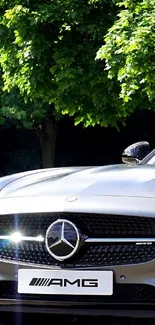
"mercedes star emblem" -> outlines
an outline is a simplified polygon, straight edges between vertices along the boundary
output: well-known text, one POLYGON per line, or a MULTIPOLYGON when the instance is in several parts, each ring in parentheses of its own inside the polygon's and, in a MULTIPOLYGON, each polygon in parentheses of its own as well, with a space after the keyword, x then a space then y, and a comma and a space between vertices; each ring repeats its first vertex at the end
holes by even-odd
POLYGON ((80 245, 80 237, 81 239, 80 233, 76 226, 71 221, 63 219, 59 219, 51 224, 47 230, 46 235, 45 241, 46 247, 49 253, 56 259, 60 261, 63 261, 69 258, 75 254, 78 250, 80 245))

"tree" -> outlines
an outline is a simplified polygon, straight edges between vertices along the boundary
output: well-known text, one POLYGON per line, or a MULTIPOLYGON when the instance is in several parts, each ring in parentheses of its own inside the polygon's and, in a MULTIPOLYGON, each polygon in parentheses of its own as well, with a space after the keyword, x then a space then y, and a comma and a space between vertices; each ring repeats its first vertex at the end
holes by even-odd
POLYGON ((118 18, 110 28, 107 33, 104 39, 105 41, 104 45, 101 47, 97 53, 97 59, 105 60, 105 70, 107 73, 109 80, 117 80, 121 86, 118 95, 121 100, 121 105, 124 109, 129 114, 135 110, 148 109, 155 109, 155 53, 154 49, 155 39, 155 0, 123 0, 117 2, 120 11, 118 14, 118 18))
POLYGON ((2 95, 0 115, 2 123, 7 116, 11 116, 21 124, 28 128, 35 128, 41 139, 43 154, 44 167, 48 167, 52 165, 52 161, 54 154, 57 121, 66 113, 70 116, 74 116, 75 124, 81 123, 85 126, 99 124, 106 126, 107 124, 116 125, 117 121, 124 115, 124 110, 119 109, 119 101, 113 90, 118 88, 117 82, 112 83, 108 81, 104 69, 104 62, 95 60, 96 53, 102 43, 103 37, 115 19, 117 10, 113 0, 20 0, 0 0, 0 12, 1 16, 0 33, 0 64, 2 69, 3 95, 2 95))
POLYGON ((0 112, 0 125, 4 125, 3 124, 22 128, 23 127, 27 129, 31 129, 35 131, 39 138, 42 151, 42 164, 44 168, 51 167, 54 161, 54 154, 56 139, 56 132, 57 124, 56 120, 52 116, 50 111, 51 107, 48 105, 35 100, 35 102, 28 100, 25 103, 19 92, 18 88, 16 87, 8 93, 6 91, 2 92, 0 97, 1 101, 0 106, 1 107, 0 112))

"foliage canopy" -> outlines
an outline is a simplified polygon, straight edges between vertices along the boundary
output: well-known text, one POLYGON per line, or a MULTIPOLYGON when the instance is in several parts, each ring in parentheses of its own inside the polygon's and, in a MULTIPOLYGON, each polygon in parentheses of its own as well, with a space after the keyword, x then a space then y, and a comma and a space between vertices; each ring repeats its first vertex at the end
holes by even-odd
POLYGON ((104 69, 105 65, 104 61, 99 60, 95 60, 97 50, 101 47, 104 36, 116 18, 117 9, 114 1, 109 0, 11 0, 0 0, 0 63, 2 70, 2 75, 3 91, 1 107, 1 120, 7 116, 12 116, 28 128, 41 123, 44 118, 55 116, 58 120, 64 113, 74 117, 76 125, 81 122, 86 126, 98 124, 105 125, 115 125, 120 118, 126 116, 126 113, 118 98, 119 86, 115 81, 108 80, 104 69))
POLYGON ((109 30, 105 37, 105 43, 99 50, 97 54, 97 59, 104 60, 107 73, 109 80, 117 80, 120 86, 119 97, 126 110, 130 112, 137 109, 155 109, 155 0, 124 0, 120 1, 116 1, 120 11, 118 15, 117 19, 109 30))

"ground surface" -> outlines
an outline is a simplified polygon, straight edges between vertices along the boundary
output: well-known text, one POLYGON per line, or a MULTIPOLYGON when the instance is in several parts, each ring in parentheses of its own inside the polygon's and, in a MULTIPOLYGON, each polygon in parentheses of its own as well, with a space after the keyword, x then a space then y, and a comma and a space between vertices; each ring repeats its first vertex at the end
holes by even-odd
POLYGON ((58 323, 62 325, 64 324, 67 325, 99 325, 103 324, 108 325, 144 325, 142 324, 149 325, 155 325, 155 319, 150 319, 144 318, 140 319, 128 318, 123 318, 101 317, 86 317, 82 316, 77 318, 73 317, 54 315, 46 315, 26 314, 24 315, 20 314, 16 314, 8 313, 6 314, 0 313, 0 325, 35 325, 39 324, 46 325, 44 324, 51 325, 58 325, 58 323))

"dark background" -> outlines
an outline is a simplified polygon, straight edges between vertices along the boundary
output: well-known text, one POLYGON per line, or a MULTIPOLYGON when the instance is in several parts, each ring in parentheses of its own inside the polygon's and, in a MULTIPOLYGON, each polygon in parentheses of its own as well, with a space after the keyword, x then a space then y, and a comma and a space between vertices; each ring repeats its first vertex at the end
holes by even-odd
POLYGON ((46 314, 31 314, 29 313, 25 314, 13 313, 15 314, 9 313, 6 314, 0 313, 0 325, 31 325, 33 321, 37 324, 54 324, 58 323, 62 325, 104 325, 102 324, 109 325, 154 325, 155 323, 155 319, 145 318, 135 318, 127 317, 129 318, 123 317, 115 317, 97 316, 99 317, 91 316, 79 316, 77 317, 73 315, 73 316, 46 314))
MULTIPOLYGON (((65 166, 100 165, 121 163, 121 152, 129 145, 137 141, 145 140, 150 141, 151 149, 155 148, 155 112, 150 111, 136 113, 127 120, 126 127, 121 127, 120 131, 112 127, 104 128, 99 126, 84 128, 82 125, 74 127, 74 121, 70 118, 64 118, 59 122, 58 126, 55 159, 54 167, 65 166)), ((42 168, 41 151, 39 139, 33 130, 18 129, 15 127, 6 125, 0 128, 0 176, 22 171, 42 168)))

